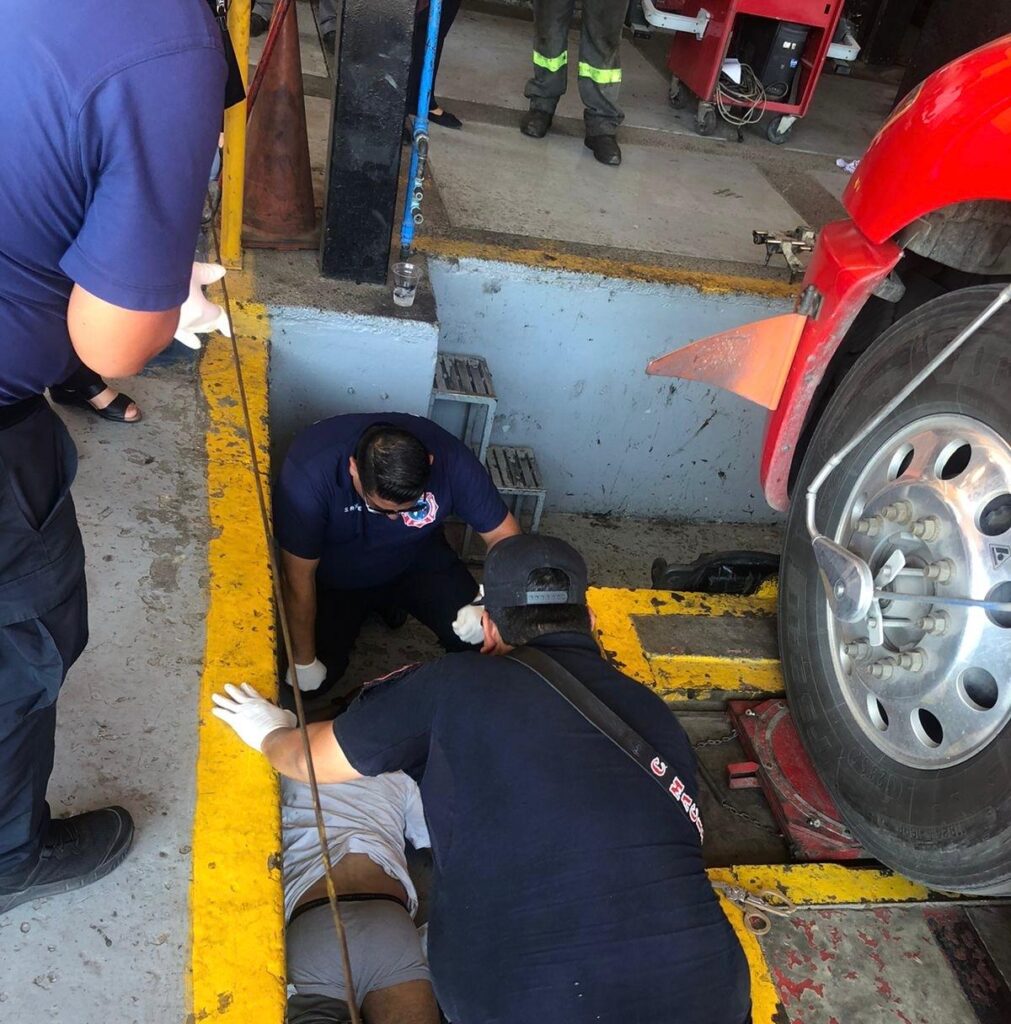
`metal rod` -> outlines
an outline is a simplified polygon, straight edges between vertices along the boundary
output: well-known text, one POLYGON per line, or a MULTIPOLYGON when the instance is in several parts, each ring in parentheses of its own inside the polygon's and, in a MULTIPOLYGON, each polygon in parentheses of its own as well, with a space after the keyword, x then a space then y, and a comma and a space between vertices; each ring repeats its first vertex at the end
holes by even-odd
POLYGON ((1005 305, 1011 300, 1011 284, 1008 284, 998 295, 973 321, 950 342, 902 389, 877 413, 871 417, 855 435, 826 462, 809 486, 806 495, 806 518, 808 530, 812 538, 820 535, 815 522, 815 505, 818 492, 827 478, 842 461, 898 408, 912 393, 1005 305))
POLYGON ((415 232, 415 215, 420 212, 421 199, 416 194, 423 197, 424 179, 427 168, 429 112, 435 71, 435 64, 441 15, 442 0, 430 0, 424 60, 419 86, 418 105, 415 118, 410 162, 401 228, 400 255, 402 260, 409 259, 415 232))
POLYGON ((923 603, 972 608, 979 608, 992 612, 1003 614, 1011 614, 1011 602, 994 601, 985 599, 978 599, 921 594, 908 594, 876 589, 873 595, 875 599, 897 602, 923 603))
MULTIPOLYGON (((362 1024, 356 998, 346 933, 332 876, 332 866, 303 704, 287 619, 269 514, 246 391, 226 279, 220 281, 224 299, 224 309, 230 333, 231 350, 247 438, 251 471, 254 478, 257 501, 266 542, 268 561, 284 649, 289 663, 298 725, 313 804, 327 894, 338 939, 345 984, 345 1001, 349 1008, 352 1024, 362 1024)), ((218 262, 221 258, 221 246, 216 223, 211 219, 211 232, 218 262)))

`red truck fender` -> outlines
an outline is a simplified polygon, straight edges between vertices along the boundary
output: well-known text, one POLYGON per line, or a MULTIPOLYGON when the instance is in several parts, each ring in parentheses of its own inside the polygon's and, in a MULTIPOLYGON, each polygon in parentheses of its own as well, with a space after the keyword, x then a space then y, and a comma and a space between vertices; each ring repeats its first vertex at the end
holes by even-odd
POLYGON ((734 391, 771 409, 761 460, 761 482, 768 504, 782 511, 789 505, 789 479, 799 440, 818 386, 852 323, 870 295, 899 262, 903 251, 892 239, 923 216, 961 202, 1011 199, 1011 35, 975 50, 934 73, 903 100, 872 142, 842 198, 852 220, 833 222, 821 231, 802 285, 804 313, 757 322, 703 339, 651 361, 646 372, 702 381, 734 391))

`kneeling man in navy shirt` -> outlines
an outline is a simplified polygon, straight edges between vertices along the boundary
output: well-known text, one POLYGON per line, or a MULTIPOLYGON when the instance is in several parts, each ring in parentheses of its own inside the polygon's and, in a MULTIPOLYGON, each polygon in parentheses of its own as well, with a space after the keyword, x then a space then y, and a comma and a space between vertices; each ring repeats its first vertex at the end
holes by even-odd
MULTIPOLYGON (((447 1018, 460 1024, 529 1024, 534 1021, 576 1024, 744 1024, 751 1012, 748 962, 704 872, 694 753, 684 729, 658 696, 605 662, 596 644, 585 599, 586 566, 579 554, 561 540, 536 535, 504 539, 487 557, 484 580, 486 650, 501 657, 456 653, 369 685, 342 716, 307 726, 317 778, 324 783, 403 770, 420 785, 434 858, 428 951, 435 992, 447 1018), (652 772, 670 782, 670 795, 525 663, 504 656, 521 647, 552 658, 643 737, 658 754, 652 772)), ((307 769, 294 716, 263 699, 248 684, 215 697, 216 713, 284 774, 304 781, 307 769)))
POLYGON ((467 650, 483 641, 478 608, 469 607, 478 594, 478 585, 443 536, 445 517, 455 513, 479 533, 490 550, 502 539, 522 532, 481 464, 466 445, 427 418, 397 413, 341 415, 317 422, 296 437, 285 458, 274 493, 275 532, 281 551, 285 602, 299 688, 320 692, 333 686, 345 672, 355 640, 366 617, 376 611, 388 619, 405 611, 431 629, 446 650, 467 650))

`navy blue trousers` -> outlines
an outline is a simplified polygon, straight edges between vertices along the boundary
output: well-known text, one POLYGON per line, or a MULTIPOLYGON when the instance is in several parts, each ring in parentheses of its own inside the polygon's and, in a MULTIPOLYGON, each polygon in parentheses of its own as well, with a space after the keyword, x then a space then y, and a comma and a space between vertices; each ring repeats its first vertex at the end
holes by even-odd
POLYGON ((42 398, 0 409, 0 881, 14 882, 34 866, 50 818, 45 795, 54 757, 57 697, 68 670, 87 643, 87 606, 83 546, 69 489, 77 469, 76 449, 64 426, 42 398))

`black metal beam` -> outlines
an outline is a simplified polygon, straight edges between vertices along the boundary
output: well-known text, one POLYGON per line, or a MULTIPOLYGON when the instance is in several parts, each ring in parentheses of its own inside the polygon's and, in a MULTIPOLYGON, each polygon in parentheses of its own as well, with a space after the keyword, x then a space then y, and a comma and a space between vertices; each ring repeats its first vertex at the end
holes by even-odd
POLYGON ((320 255, 321 274, 325 277, 379 284, 386 280, 392 234, 400 198, 398 186, 404 118, 415 21, 415 0, 339 0, 336 51, 336 72, 331 117, 320 255))

